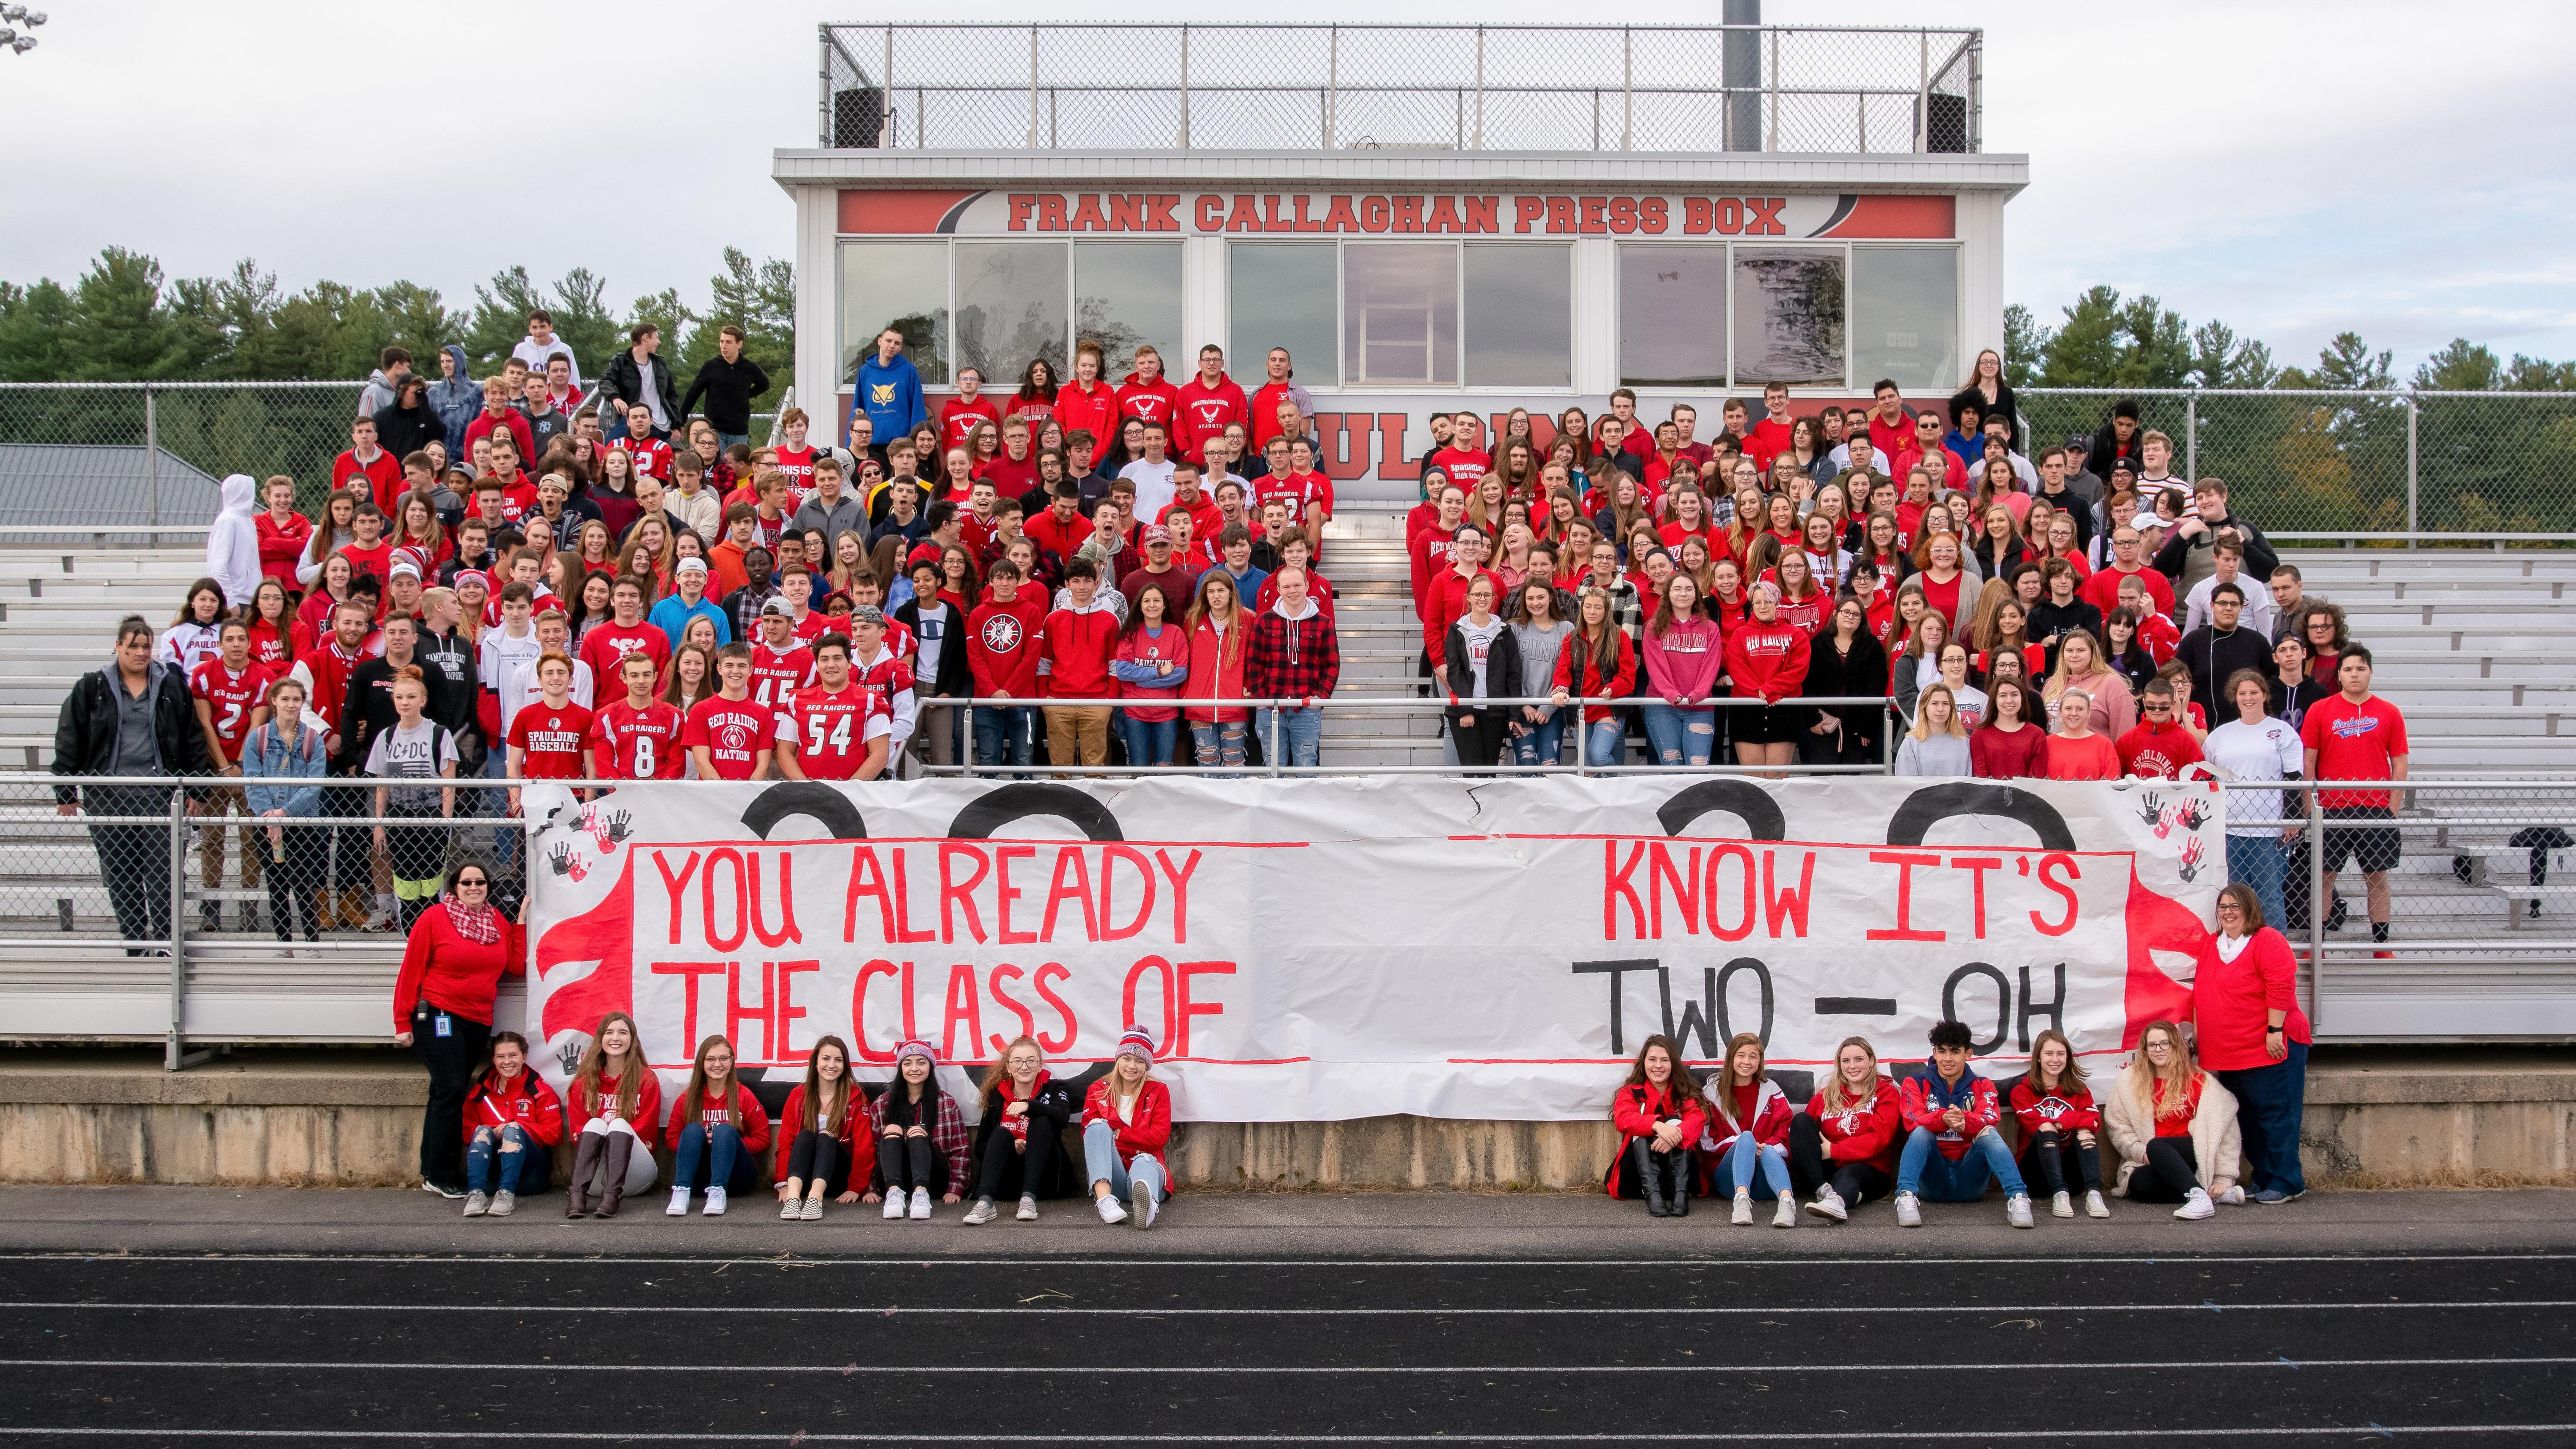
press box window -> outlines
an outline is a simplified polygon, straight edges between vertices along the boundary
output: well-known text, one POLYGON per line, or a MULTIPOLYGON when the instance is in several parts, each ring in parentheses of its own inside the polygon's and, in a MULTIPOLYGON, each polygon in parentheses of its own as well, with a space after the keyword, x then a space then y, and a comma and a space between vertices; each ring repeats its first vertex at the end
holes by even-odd
POLYGON ((860 363, 873 352, 876 338, 889 326, 904 336, 907 356, 926 384, 942 384, 948 380, 949 283, 948 246, 945 242, 849 241, 839 245, 841 382, 854 382, 860 363))
POLYGON ((1864 383, 1884 377, 1893 380, 1908 392, 1946 390, 1967 373, 1960 343, 1958 253, 1954 248, 1857 247, 1852 254, 1852 348, 1854 377, 1864 383))

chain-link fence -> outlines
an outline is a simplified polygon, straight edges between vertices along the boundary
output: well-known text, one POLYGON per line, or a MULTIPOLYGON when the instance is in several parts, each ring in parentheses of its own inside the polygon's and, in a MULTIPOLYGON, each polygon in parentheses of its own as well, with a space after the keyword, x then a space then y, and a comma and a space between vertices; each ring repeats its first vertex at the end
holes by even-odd
POLYGON ((839 148, 1481 150, 1599 151, 1974 152, 1981 149, 1982 32, 1973 30, 1764 27, 1237 25, 823 25, 819 145, 839 148))
POLYGON ((2464 534, 2531 544, 2576 533, 2576 496, 2563 483, 2576 466, 2576 393, 2139 389, 2031 389, 2017 394, 2030 449, 2103 434, 2118 401, 2137 403, 2140 429, 2162 431, 2174 441, 2173 473, 2190 478, 2219 476, 2269 535, 2294 541, 2406 542, 2406 534, 2464 534))

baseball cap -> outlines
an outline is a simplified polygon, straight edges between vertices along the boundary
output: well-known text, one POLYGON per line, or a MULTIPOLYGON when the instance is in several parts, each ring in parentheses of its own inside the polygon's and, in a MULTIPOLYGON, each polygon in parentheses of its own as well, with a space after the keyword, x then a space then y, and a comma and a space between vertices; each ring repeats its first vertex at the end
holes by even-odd
POLYGON ((882 611, 873 605, 855 605, 851 611, 851 620, 855 623, 870 623, 882 625, 885 621, 882 611))
POLYGON ((1143 542, 1148 545, 1159 543, 1168 545, 1171 541, 1171 536, 1167 527, 1161 524, 1150 524, 1142 531, 1143 542))
POLYGON ((675 572, 682 573, 694 572, 699 573, 708 572, 708 565, 703 558, 691 556, 682 558, 675 564, 675 572))
POLYGON ((763 616, 774 614, 792 618, 791 610, 784 600, 783 596, 773 596, 764 602, 760 611, 763 616))

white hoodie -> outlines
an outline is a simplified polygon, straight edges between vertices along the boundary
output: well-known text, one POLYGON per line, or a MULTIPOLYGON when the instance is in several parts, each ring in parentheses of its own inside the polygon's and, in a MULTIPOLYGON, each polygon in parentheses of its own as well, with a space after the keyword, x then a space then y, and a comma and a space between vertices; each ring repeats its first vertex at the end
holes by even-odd
POLYGON ((254 514, 254 479, 238 472, 225 478, 221 485, 221 508, 209 527, 207 539, 207 573, 223 587, 229 608, 248 608, 262 576, 254 514))

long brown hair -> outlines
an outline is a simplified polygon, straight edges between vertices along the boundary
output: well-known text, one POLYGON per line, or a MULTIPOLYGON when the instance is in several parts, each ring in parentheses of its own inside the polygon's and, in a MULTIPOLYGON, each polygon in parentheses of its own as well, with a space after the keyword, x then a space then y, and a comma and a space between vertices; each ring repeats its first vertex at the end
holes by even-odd
POLYGON ((1759 1034, 1741 1031, 1729 1039, 1723 1060, 1712 1080, 1708 1098, 1716 1113, 1731 1125, 1741 1128, 1749 1124, 1736 1121, 1734 1091, 1739 1086, 1759 1087, 1764 1079, 1767 1054, 1759 1034), (1734 1063, 1737 1052, 1748 1044, 1760 1054, 1755 1072, 1749 1081, 1737 1082, 1734 1063))
POLYGON ((1671 1073, 1666 1087, 1677 1109, 1695 1102, 1706 1108, 1708 1101, 1696 1076, 1688 1069, 1678 1043, 1671 1036, 1659 1033, 1649 1036, 1639 1049, 1623 1087, 1652 1086, 1646 1070, 1646 1055, 1659 1046, 1666 1051, 1671 1065, 1671 1073))
POLYGON ((855 1084, 851 1071, 851 1055, 845 1042, 836 1035, 826 1035, 816 1042, 809 1056, 803 1084, 805 1109, 809 1125, 823 1135, 837 1135, 851 1103, 855 1084), (826 1112, 825 1105, 826 1086, 819 1075, 819 1054, 827 1047, 840 1051, 844 1069, 826 1112))
MULTIPOLYGON (((710 1034, 699 1043, 682 1096, 684 1120, 692 1125, 702 1121, 703 1099, 707 1084, 706 1061, 710 1052, 720 1046, 732 1054, 734 1049, 728 1037, 721 1034, 710 1034)), ((726 1108, 729 1113, 732 1109, 731 1098, 737 1098, 741 1090, 741 1082, 737 1073, 729 1072, 726 1077, 731 1090, 726 1108)))
POLYGON ((1875 1098, 1881 1079, 1878 1072, 1878 1061, 1873 1044, 1865 1037, 1851 1036, 1839 1043, 1834 1054, 1834 1063, 1818 1093, 1820 1114, 1859 1109, 1875 1098), (1869 1056, 1871 1070, 1870 1097, 1853 1097, 1847 1093, 1839 1065, 1841 1052, 1856 1046, 1869 1056))
POLYGON ((2024 1080, 2035 1092, 2088 1090, 2087 1077, 2071 1041, 2061 1030, 2051 1028, 2041 1031, 2034 1040, 2024 1080), (2040 1054, 2052 1040, 2065 1048, 2068 1066, 2054 1087, 2046 1080, 2040 1054))
POLYGON ((603 1043, 607 1027, 622 1021, 628 1029, 630 1042, 624 1070, 620 1072, 617 1102, 619 1116, 631 1119, 640 1091, 641 1079, 646 1068, 640 1030, 632 1016, 622 1011, 610 1011, 601 1018, 575 1076, 575 1088, 596 1102, 606 1060, 603 1043))

